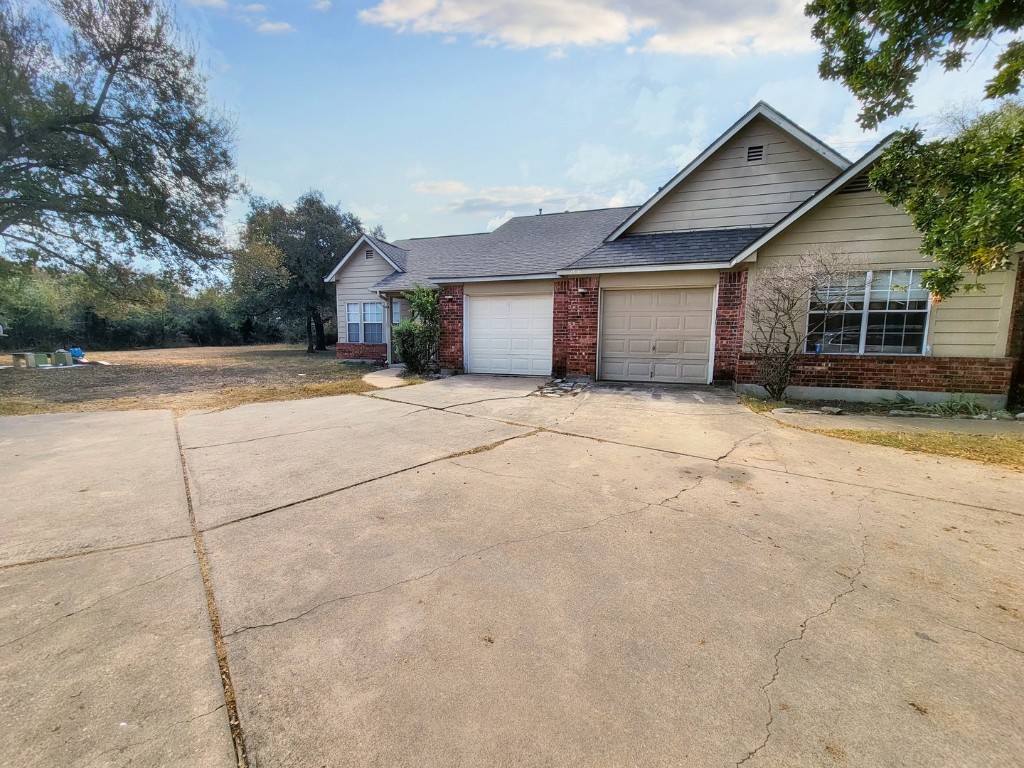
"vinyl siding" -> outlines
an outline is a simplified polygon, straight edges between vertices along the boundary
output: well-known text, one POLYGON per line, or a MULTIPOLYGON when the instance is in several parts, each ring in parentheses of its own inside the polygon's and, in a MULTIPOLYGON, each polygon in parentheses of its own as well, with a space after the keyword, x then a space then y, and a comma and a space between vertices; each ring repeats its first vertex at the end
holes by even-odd
POLYGON ((372 259, 365 259, 365 248, 361 248, 353 255, 336 276, 336 300, 339 336, 343 336, 345 325, 345 304, 349 302, 370 302, 379 300, 376 294, 370 290, 380 280, 395 272, 394 268, 375 252, 372 259))
POLYGON ((633 225, 628 232, 635 233, 717 228, 768 226, 776 222, 832 179, 839 171, 822 157, 787 135, 765 119, 760 118, 751 122, 633 225), (765 161, 760 164, 747 164, 745 151, 749 145, 764 145, 765 161))
MULTIPOLYGON (((887 204, 877 193, 869 192, 833 195, 758 251, 757 260, 751 267, 749 281, 756 281, 758 269, 780 259, 796 259, 819 246, 833 247, 847 253, 867 269, 927 269, 933 264, 918 252, 920 239, 909 218, 900 210, 887 204)), ((984 292, 959 293, 931 308, 928 342, 933 356, 969 357, 1005 357, 1015 272, 999 272, 982 276, 979 281, 985 288, 984 292)))

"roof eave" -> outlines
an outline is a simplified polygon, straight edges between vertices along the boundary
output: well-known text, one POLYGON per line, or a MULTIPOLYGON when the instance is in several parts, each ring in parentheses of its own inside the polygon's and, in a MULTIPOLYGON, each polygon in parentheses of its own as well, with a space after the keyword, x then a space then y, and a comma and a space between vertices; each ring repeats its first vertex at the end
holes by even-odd
POLYGON ((395 263, 376 243, 374 239, 364 233, 357 240, 345 255, 328 275, 324 278, 324 282, 333 282, 335 278, 345 264, 349 259, 360 247, 364 243, 369 246, 391 266, 398 272, 404 272, 405 270, 395 263))
POLYGON ((574 269, 566 269, 559 271, 558 276, 563 277, 570 277, 582 275, 616 273, 676 271, 707 270, 712 269, 719 270, 732 266, 728 260, 722 261, 640 265, 593 267, 574 269))

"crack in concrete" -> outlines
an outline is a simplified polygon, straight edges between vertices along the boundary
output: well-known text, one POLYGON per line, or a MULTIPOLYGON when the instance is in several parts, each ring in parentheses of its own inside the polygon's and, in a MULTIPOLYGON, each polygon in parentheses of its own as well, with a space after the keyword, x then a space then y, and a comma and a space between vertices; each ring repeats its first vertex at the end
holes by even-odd
POLYGON ((359 481, 301 499, 204 528, 201 532, 209 532, 233 525, 324 498, 358 487, 440 462, 469 455, 490 451, 510 441, 530 437, 544 430, 535 429, 529 432, 512 436, 480 446, 450 454, 359 481))
POLYGON ((947 622, 941 619, 937 619, 941 624, 959 631, 977 636, 991 643, 999 646, 1016 653, 1024 654, 1024 649, 1001 642, 979 632, 947 622))
POLYGON ((186 723, 190 723, 194 721, 208 716, 217 712, 226 707, 226 704, 222 703, 213 709, 207 712, 195 716, 184 721, 186 723))
POLYGON ((774 685, 781 672, 781 664, 780 657, 787 647, 793 643, 802 641, 811 622, 830 614, 841 598, 855 591, 857 580, 861 577, 867 561, 866 546, 867 533, 864 528, 862 514, 858 510, 858 521, 862 534, 860 546, 861 552, 861 561, 853 575, 849 577, 845 577, 848 581, 848 587, 835 595, 825 609, 806 618, 801 622, 799 634, 784 641, 776 651, 773 657, 774 670, 770 679, 760 688, 766 702, 768 717, 765 727, 765 738, 752 750, 736 763, 737 768, 751 759, 768 744, 773 734, 772 727, 774 720, 774 708, 768 689, 774 685))
POLYGON ((191 539, 191 534, 182 534, 180 535, 114 546, 91 549, 83 551, 63 554, 0 565, 0 571, 19 567, 36 565, 105 553, 115 552, 157 544, 187 539, 191 539))
POLYGON ((4 648, 34 635, 64 620, 89 610, 97 605, 125 594, 136 589, 152 584, 189 568, 195 568, 196 564, 190 563, 152 579, 132 585, 126 588, 100 598, 91 603, 76 610, 67 613, 18 637, 0 644, 0 648, 4 648))
POLYGON ((274 627, 304 618, 329 605, 362 597, 376 595, 398 587, 423 580, 443 571, 454 567, 465 560, 499 548, 530 542, 556 535, 576 534, 596 527, 608 521, 642 513, 657 505, 644 502, 638 502, 642 505, 637 509, 610 514, 584 525, 567 528, 552 529, 532 536, 500 541, 461 555, 450 561, 442 564, 422 573, 390 583, 379 588, 337 596, 323 601, 293 616, 271 622, 243 626, 226 634, 224 638, 230 638, 249 631, 274 627))

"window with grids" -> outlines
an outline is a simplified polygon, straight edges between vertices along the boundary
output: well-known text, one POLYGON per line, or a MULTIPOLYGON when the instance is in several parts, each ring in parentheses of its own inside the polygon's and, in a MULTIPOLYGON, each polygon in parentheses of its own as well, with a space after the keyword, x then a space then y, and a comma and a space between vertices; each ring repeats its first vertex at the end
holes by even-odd
POLYGON ((921 286, 922 270, 876 270, 846 278, 844 282, 817 287, 812 293, 808 316, 807 352, 815 352, 820 343, 820 352, 830 354, 924 354, 929 307, 929 291, 921 286))
POLYGON ((350 343, 360 343, 360 305, 357 303, 348 303, 346 306, 347 330, 347 341, 350 343))
POLYGON ((365 303, 363 306, 363 334, 365 343, 383 343, 383 319, 384 311, 382 303, 365 303))

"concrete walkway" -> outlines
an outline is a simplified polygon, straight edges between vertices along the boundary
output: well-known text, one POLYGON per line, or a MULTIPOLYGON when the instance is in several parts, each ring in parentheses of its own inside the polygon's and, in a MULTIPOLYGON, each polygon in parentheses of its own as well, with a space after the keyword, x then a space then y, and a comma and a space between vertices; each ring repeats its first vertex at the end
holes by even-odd
POLYGON ((396 365, 385 368, 377 369, 366 374, 362 377, 365 382, 374 386, 380 389, 386 389, 405 386, 407 382, 398 375, 405 372, 405 367, 396 365))
POLYGON ((1024 566, 1024 475, 968 462, 843 441, 784 427, 747 410, 732 393, 706 388, 592 386, 577 397, 536 398, 536 379, 463 376, 368 394, 252 405, 172 419, 161 412, 0 419, 0 463, 12 502, 3 507, 0 667, 0 754, 12 765, 235 765, 215 645, 223 647, 249 766, 605 766, 634 765, 855 766, 1014 765, 1024 753, 1024 566), (196 545, 209 557, 209 579, 199 569, 196 545), (218 610, 217 631, 211 626, 207 595, 218 610))

